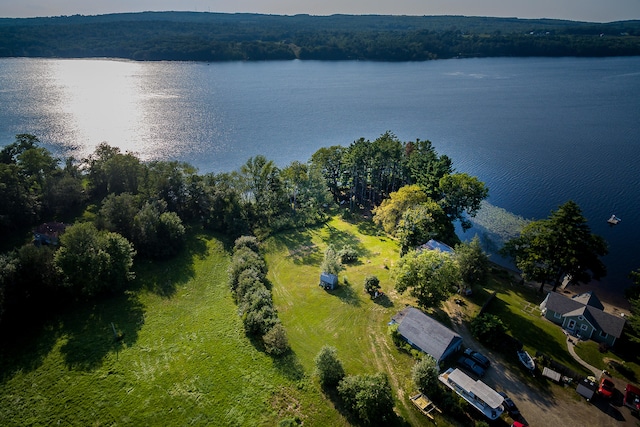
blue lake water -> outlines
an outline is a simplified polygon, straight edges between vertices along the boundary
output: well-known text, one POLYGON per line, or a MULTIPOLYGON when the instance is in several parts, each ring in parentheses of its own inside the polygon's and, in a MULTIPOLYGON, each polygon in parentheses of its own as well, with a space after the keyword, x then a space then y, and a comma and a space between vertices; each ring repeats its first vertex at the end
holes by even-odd
POLYGON ((179 159, 197 166, 203 173, 235 170, 251 156, 262 153, 282 166, 294 160, 306 161, 320 146, 347 145, 361 137, 374 139, 389 129, 403 140, 430 139, 440 153, 450 155, 457 170, 476 175, 490 187, 490 203, 527 218, 543 218, 570 198, 580 205, 593 231, 608 240, 611 254, 604 258, 610 272, 600 285, 619 292, 630 284, 626 274, 640 267, 640 57, 623 58, 504 58, 449 60, 413 63, 338 62, 238 62, 213 64, 160 62, 149 63, 103 60, 0 59, 0 146, 12 142, 16 133, 34 133, 56 154, 86 156, 101 140, 139 154, 144 159, 179 159), (619 226, 609 227, 605 221, 613 212, 624 220, 619 226))

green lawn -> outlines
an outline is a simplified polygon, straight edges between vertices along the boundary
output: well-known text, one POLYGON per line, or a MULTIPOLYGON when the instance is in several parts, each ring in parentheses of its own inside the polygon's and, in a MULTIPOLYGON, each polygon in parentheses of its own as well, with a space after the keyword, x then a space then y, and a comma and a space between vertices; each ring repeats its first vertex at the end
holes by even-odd
POLYGON ((279 311, 279 316, 287 331, 294 352, 306 372, 313 372, 313 360, 324 344, 336 347, 338 356, 343 363, 347 374, 386 372, 389 376, 396 393, 397 411, 412 424, 426 423, 426 419, 414 409, 409 407, 408 395, 414 391, 410 376, 410 370, 414 362, 409 356, 396 350, 388 334, 387 325, 393 315, 403 308, 405 298, 396 294, 390 274, 390 269, 399 256, 397 243, 372 231, 370 227, 357 226, 334 218, 324 227, 313 228, 300 232, 283 233, 267 241, 267 261, 269 268, 269 279, 273 285, 274 299, 279 311), (348 266, 339 276, 340 283, 337 290, 327 292, 319 286, 320 264, 328 243, 339 249, 348 244, 358 249, 360 256, 358 263, 348 266), (363 289, 364 280, 367 275, 376 275, 386 296, 373 301, 363 289))
MULTIPOLYGON (((20 343, 0 350, 0 426, 46 425, 185 425, 274 426, 282 419, 298 417, 306 425, 346 426, 350 424, 331 398, 323 394, 313 376, 314 358, 323 345, 335 346, 348 374, 386 372, 394 390, 399 425, 432 425, 410 405, 408 396, 415 391, 409 375, 414 359, 393 346, 386 327, 391 317, 412 300, 408 296, 395 293, 391 270, 398 257, 398 243, 379 234, 370 223, 352 224, 335 218, 322 226, 282 233, 268 239, 264 244, 269 280, 279 317, 286 328, 292 351, 283 358, 270 358, 247 338, 227 285, 228 252, 222 241, 210 235, 196 235, 182 255, 171 262, 136 265, 137 278, 131 290, 124 295, 82 305, 48 322, 36 335, 26 335, 20 343), (319 287, 319 267, 328 243, 339 249, 348 244, 359 250, 359 262, 349 266, 339 275, 340 285, 336 291, 326 291, 319 287), (362 289, 366 275, 377 275, 386 296, 373 301, 362 289), (125 337, 115 342, 112 326, 125 337)), ((497 294, 488 311, 502 317, 512 335, 522 341, 530 352, 541 351, 576 370, 580 369, 568 354, 561 329, 543 319, 534 308, 542 299, 534 290, 518 285, 499 273, 486 289, 477 289, 464 309, 466 320, 472 319, 493 289, 497 294)), ((437 310, 434 314, 447 321, 445 311, 437 310)), ((449 425, 440 416, 437 425, 449 425)))
POLYGON ((275 425, 279 419, 303 414, 314 420, 313 424, 336 423, 341 417, 321 403, 323 395, 306 383, 290 359, 276 361, 256 349, 246 337, 234 303, 226 285, 227 254, 220 241, 201 235, 189 252, 179 259, 159 267, 148 265, 139 269, 136 289, 124 296, 86 305, 50 322, 40 335, 26 340, 19 349, 2 352, 0 394, 0 426, 45 425, 275 425), (112 324, 126 335, 119 344, 113 340, 112 324))

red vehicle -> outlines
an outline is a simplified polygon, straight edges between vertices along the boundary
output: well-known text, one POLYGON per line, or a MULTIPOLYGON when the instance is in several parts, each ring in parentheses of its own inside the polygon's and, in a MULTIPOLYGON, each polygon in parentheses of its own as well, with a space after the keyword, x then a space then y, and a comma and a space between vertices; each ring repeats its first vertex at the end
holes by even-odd
POLYGON ((604 377, 602 377, 599 385, 598 392, 602 397, 607 398, 611 398, 614 392, 615 387, 614 383, 610 380, 604 377))
POLYGON ((634 411, 640 410, 640 389, 639 389, 631 384, 627 384, 625 388, 625 393, 623 402, 625 406, 629 407, 634 411))
POLYGON ((516 421, 515 420, 511 426, 512 427, 528 427, 528 426, 520 422, 516 421))

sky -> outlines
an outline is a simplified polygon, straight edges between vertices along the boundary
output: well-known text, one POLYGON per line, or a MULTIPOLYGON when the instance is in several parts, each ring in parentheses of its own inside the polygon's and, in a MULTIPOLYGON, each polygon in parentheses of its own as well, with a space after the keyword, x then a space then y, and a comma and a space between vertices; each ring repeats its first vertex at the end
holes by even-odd
POLYGON ((549 18, 596 22, 608 22, 620 20, 640 19, 640 0, 0 0, 0 17, 25 17, 71 15, 77 14, 88 15, 123 12, 158 11, 173 10, 177 11, 222 12, 228 13, 241 12, 287 15, 306 13, 313 15, 327 15, 339 13, 350 14, 436 15, 456 15, 531 18, 549 18))

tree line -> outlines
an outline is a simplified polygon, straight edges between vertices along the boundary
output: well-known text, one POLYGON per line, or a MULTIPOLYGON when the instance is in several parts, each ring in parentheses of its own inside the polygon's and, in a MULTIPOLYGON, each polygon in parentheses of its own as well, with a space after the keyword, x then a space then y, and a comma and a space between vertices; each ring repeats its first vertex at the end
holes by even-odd
POLYGON ((425 214, 434 220, 420 223, 418 236, 434 236, 456 244, 453 223, 475 213, 488 190, 477 178, 454 172, 450 158, 436 152, 431 142, 419 140, 403 142, 388 131, 373 141, 360 139, 349 145, 320 148, 306 164, 296 161, 282 167, 260 155, 250 158, 234 172, 201 174, 191 165, 175 161, 142 161, 134 154, 103 143, 84 159, 59 159, 41 145, 35 135, 20 134, 0 151, 0 231, 5 237, 0 258, 0 323, 10 323, 34 313, 45 313, 70 301, 97 297, 126 289, 135 272, 136 260, 166 260, 181 252, 191 229, 202 228, 225 236, 232 241, 241 235, 252 235, 262 239, 274 232, 323 222, 333 207, 342 205, 344 216, 367 213, 383 207, 390 194, 409 184, 419 185, 430 205, 414 217, 425 214))
POLYGON ((319 16, 300 15, 292 16, 174 12, 143 12, 145 13, 17 19, 0 19, 0 57, 58 57, 69 58, 108 57, 138 60, 177 60, 204 61, 304 59, 329 60, 417 61, 461 57, 500 56, 620 56, 640 54, 640 21, 626 21, 607 23, 591 23, 543 19, 537 20, 451 16, 351 16, 347 15, 319 16))

